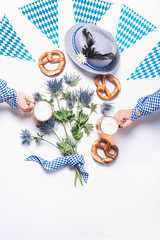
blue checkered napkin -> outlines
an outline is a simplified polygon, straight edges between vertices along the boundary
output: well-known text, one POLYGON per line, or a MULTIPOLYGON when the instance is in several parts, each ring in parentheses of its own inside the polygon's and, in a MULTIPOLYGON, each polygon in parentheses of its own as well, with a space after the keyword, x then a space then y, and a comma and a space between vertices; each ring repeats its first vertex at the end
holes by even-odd
POLYGON ((6 56, 10 56, 14 58, 17 57, 20 59, 33 60, 33 59, 30 53, 25 49, 25 46, 22 42, 21 44, 21 40, 17 35, 17 34, 13 29, 12 25, 10 25, 9 20, 8 20, 5 15, 0 22, 0 54, 6 56))
POLYGON ((17 109, 17 104, 18 100, 17 93, 15 90, 8 87, 6 81, 0 79, 0 103, 6 102, 8 104, 14 109, 17 109))
POLYGON ((135 70, 130 76, 127 80, 134 79, 134 80, 137 79, 147 78, 149 77, 153 78, 157 76, 159 76, 160 78, 160 42, 158 42, 157 46, 155 46, 152 50, 145 58, 135 70))
POLYGON ((85 171, 84 166, 84 157, 82 155, 78 154, 73 154, 75 155, 71 155, 63 157, 59 157, 55 159, 52 161, 48 161, 41 158, 42 157, 32 155, 27 158, 26 157, 26 161, 33 161, 37 162, 42 165, 45 169, 50 170, 55 170, 61 168, 63 166, 68 164, 70 168, 77 166, 82 174, 84 180, 87 184, 88 176, 89 174, 85 171))
POLYGON ((118 25, 116 37, 116 40, 119 47, 119 49, 122 53, 124 50, 124 49, 129 48, 131 44, 133 44, 138 40, 139 40, 144 36, 148 34, 149 32, 153 31, 156 27, 141 16, 125 5, 123 3, 123 7, 122 7, 118 25))
POLYGON ((131 120, 135 120, 142 116, 146 116, 152 114, 152 112, 156 111, 160 109, 160 90, 159 88, 156 92, 147 96, 140 98, 137 103, 135 108, 132 111, 132 113, 131 120))
POLYGON ((50 39, 51 39, 53 43, 58 45, 59 41, 58 26, 58 5, 57 0, 39 0, 27 5, 20 8, 18 9, 25 15, 26 15, 29 20, 44 34, 50 39))
POLYGON ((112 4, 112 3, 107 2, 100 0, 72 0, 73 4, 74 16, 76 23, 82 23, 80 22, 89 23, 96 25, 98 21, 100 21, 102 16, 105 15, 106 11, 109 10, 112 4))

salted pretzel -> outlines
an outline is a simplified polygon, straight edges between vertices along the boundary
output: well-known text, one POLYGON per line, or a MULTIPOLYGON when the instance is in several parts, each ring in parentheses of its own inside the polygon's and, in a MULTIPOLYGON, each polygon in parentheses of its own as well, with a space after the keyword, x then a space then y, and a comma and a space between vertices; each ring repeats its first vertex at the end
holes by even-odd
POLYGON ((106 74, 108 75, 99 75, 95 77, 94 82, 97 87, 96 91, 99 97, 104 100, 110 100, 114 98, 118 93, 120 91, 121 87, 119 80, 117 78, 110 74, 106 74), (107 80, 111 82, 115 85, 114 90, 111 92, 107 89, 105 80, 107 80))
POLYGON ((54 76, 58 74, 64 69, 65 63, 66 62, 64 54, 59 50, 54 50, 50 52, 46 52, 42 55, 40 57, 38 61, 38 64, 40 69, 45 75, 50 76, 54 76), (44 65, 48 63, 59 63, 57 68, 54 70, 47 70, 44 65), (56 58, 53 58, 53 55, 57 55, 60 57, 56 58))
POLYGON ((117 156, 119 151, 117 146, 115 145, 111 145, 111 144, 106 138, 102 137, 103 138, 98 138, 97 141, 96 139, 92 145, 91 150, 91 154, 93 158, 94 159, 100 163, 104 164, 108 164, 112 162, 116 159, 117 156), (103 158, 99 156, 97 152, 97 148, 98 148, 102 149, 106 156, 106 158, 103 158), (114 151, 114 153, 112 154, 109 152, 112 148, 114 151))

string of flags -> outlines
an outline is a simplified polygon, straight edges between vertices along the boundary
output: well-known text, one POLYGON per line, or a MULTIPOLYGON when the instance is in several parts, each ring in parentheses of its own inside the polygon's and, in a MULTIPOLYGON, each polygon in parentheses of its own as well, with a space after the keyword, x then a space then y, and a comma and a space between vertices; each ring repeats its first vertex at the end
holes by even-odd
POLYGON ((31 60, 35 61, 32 57, 31 55, 25 47, 25 46, 21 41, 17 34, 14 30, 12 26, 6 16, 4 14, 4 16, 0 22, 0 54, 5 56, 9 56, 14 58, 25 59, 29 61, 31 60))
POLYGON ((140 64, 130 76, 127 80, 134 79, 132 80, 146 78, 150 77, 153 78, 157 76, 159 76, 160 78, 160 42, 158 42, 158 43, 152 50, 144 59, 140 64))
POLYGON ((88 23, 96 25, 101 19, 104 14, 105 16, 107 9, 108 11, 113 3, 105 2, 107 1, 97 0, 72 0, 73 4, 74 17, 77 24, 80 23, 85 22, 83 23, 88 23))
POLYGON ((116 40, 119 47, 119 50, 122 52, 126 49, 130 47, 130 45, 134 44, 137 40, 139 40, 144 36, 153 31, 156 27, 151 23, 138 14, 127 6, 123 4, 120 15, 118 25, 116 37, 116 40))
POLYGON ((58 26, 58 4, 57 0, 39 0, 24 6, 18 9, 23 13, 23 15, 27 16, 27 17, 38 29, 50 39, 51 39, 53 43, 58 45, 59 41, 58 26))
MULTIPOLYGON (((34 2, 19 8, 19 11, 30 21, 44 34, 59 48, 59 38, 58 15, 58 0, 36 0, 34 2)), ((121 53, 128 49, 131 46, 148 34, 154 31, 157 27, 144 18, 124 4, 122 4, 117 28, 116 39, 119 49, 121 53)), ((7 18, 4 16, 0 22, 0 54, 6 56, 28 60, 28 61, 33 60, 32 56, 23 44, 7 18)), ((72 0, 73 7, 74 17, 76 24, 83 22, 86 23, 90 23, 96 25, 107 12, 111 7, 113 3, 111 3, 101 0, 72 0)), ((130 76, 127 80, 132 79, 144 78, 151 77, 160 76, 160 68, 159 64, 160 60, 160 43, 158 43, 140 64, 130 76)))

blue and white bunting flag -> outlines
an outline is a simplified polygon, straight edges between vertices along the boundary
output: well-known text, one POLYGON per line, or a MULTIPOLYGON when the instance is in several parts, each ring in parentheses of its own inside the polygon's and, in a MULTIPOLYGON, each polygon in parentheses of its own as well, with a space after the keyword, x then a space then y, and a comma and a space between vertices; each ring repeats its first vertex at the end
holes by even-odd
POLYGON ((105 15, 107 10, 109 10, 112 4, 108 2, 100 0, 72 0, 73 4, 74 17, 77 24, 80 23, 84 22, 85 23, 90 23, 96 25, 98 21, 100 21, 103 15, 105 15))
POLYGON ((19 9, 38 29, 50 39, 51 39, 53 43, 58 45, 59 47, 59 42, 58 23, 58 4, 57 0, 39 0, 32 3, 19 8, 19 9))
POLYGON ((134 44, 137 40, 139 40, 144 36, 153 31, 156 27, 151 23, 138 14, 127 6, 123 4, 121 11, 117 29, 116 40, 119 47, 120 52, 122 52, 126 49, 130 47, 130 45, 134 44))
POLYGON ((160 78, 160 42, 158 42, 158 43, 152 50, 145 58, 135 70, 130 76, 127 80, 134 79, 132 80, 146 78, 150 77, 153 78, 157 76, 159 76, 160 78))
POLYGON ((5 15, 0 22, 0 54, 5 56, 9 56, 14 58, 25 59, 29 61, 31 60, 35 61, 32 57, 30 53, 26 50, 25 46, 21 41, 21 40, 17 35, 9 21, 5 15))

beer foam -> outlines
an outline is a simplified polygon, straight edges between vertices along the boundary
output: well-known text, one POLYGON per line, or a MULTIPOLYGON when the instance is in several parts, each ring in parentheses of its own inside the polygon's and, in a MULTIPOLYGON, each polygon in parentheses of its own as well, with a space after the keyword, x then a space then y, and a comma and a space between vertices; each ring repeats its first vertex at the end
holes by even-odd
POLYGON ((49 119, 52 115, 53 111, 51 106, 48 102, 44 101, 41 101, 37 103, 34 108, 34 115, 37 120, 41 121, 45 121, 49 119))
POLYGON ((106 117, 102 120, 101 125, 101 129, 104 134, 111 135, 115 134, 118 129, 118 124, 116 120, 112 117, 106 117))

